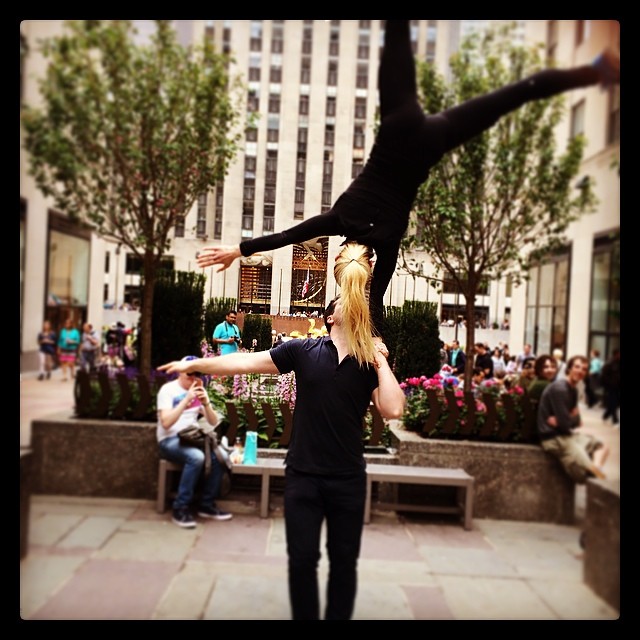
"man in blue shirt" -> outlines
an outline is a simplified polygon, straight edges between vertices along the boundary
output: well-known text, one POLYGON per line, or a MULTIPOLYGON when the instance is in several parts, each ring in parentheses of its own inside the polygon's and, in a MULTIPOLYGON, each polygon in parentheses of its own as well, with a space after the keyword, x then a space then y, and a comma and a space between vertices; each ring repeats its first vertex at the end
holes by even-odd
POLYGON ((226 355, 238 352, 241 342, 241 338, 240 331, 236 323, 237 319, 237 314, 235 310, 230 310, 226 315, 225 321, 216 326, 213 335, 213 343, 219 347, 221 355, 226 355))
POLYGON ((371 401, 385 418, 399 418, 404 412, 405 396, 386 360, 386 348, 381 342, 376 345, 375 362, 362 366, 349 354, 340 301, 338 297, 330 302, 323 316, 330 336, 318 338, 291 340, 270 350, 252 353, 239 353, 224 357, 200 359, 188 362, 172 362, 159 368, 170 373, 198 371, 213 375, 296 372, 297 395, 293 418, 293 432, 286 459, 285 516, 289 573, 289 589, 293 620, 319 620, 319 598, 317 568, 320 557, 320 538, 323 521, 327 520, 327 547, 330 566, 325 619, 349 619, 353 613, 357 583, 357 567, 363 523, 366 488, 362 419, 371 401))

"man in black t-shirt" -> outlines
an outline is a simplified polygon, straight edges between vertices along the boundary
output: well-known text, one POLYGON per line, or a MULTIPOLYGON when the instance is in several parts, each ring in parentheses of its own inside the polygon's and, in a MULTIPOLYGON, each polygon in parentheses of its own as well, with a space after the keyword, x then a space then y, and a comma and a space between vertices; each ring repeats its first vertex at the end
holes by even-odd
POLYGON ((494 370, 493 361, 487 347, 482 342, 477 342, 474 346, 474 348, 476 355, 474 366, 480 368, 484 371, 484 380, 492 379, 494 376, 494 370))
POLYGON ((330 566, 325 619, 350 619, 355 603, 358 559, 362 532, 366 492, 366 480, 362 420, 371 401, 385 418, 399 418, 404 410, 405 396, 387 362, 383 343, 378 344, 374 364, 360 367, 355 359, 348 354, 339 298, 330 302, 323 316, 330 335, 319 338, 291 340, 268 351, 245 353, 166 364, 159 368, 170 373, 199 371, 206 374, 225 375, 247 373, 280 373, 295 372, 297 397, 293 417, 293 432, 286 459, 285 512, 289 574, 289 589, 293 620, 320 619, 317 568, 320 557, 320 540, 322 524, 327 520, 327 547, 330 566))

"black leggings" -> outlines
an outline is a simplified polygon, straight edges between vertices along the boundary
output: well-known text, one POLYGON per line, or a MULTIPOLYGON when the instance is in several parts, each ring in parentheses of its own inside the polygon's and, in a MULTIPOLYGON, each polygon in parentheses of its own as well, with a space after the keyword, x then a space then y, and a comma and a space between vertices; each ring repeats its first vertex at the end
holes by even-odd
POLYGON ((367 166, 348 190, 347 197, 341 196, 329 211, 311 218, 283 232, 242 242, 240 246, 242 255, 271 250, 323 236, 340 235, 373 247, 377 255, 370 291, 370 306, 374 329, 381 333, 383 314, 383 298, 396 266, 400 242, 408 223, 410 208, 420 183, 426 179, 429 169, 437 163, 443 155, 491 127, 502 116, 532 100, 546 98, 571 89, 597 84, 600 79, 598 71, 590 65, 568 70, 544 70, 527 78, 434 115, 425 115, 418 101, 414 57, 411 49, 409 20, 390 20, 386 22, 385 43, 379 69, 381 124, 374 148, 367 164, 376 164, 388 154, 402 153, 402 166, 398 168, 398 179, 386 183, 367 171, 367 166), (386 208, 384 217, 372 202, 395 202, 410 203, 396 208, 386 208), (402 178, 408 173, 422 176, 414 180, 402 178), (376 223, 376 232, 372 235, 367 229, 376 223), (358 198, 363 193, 367 193, 367 198, 358 198))

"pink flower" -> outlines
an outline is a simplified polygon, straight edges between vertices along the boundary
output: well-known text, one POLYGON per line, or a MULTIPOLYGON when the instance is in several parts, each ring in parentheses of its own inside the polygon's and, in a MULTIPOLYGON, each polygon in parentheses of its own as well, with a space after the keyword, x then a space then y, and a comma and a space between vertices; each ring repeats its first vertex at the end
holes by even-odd
POLYGON ((513 392, 518 395, 523 395, 524 393, 524 389, 520 386, 516 386, 513 388, 513 392))

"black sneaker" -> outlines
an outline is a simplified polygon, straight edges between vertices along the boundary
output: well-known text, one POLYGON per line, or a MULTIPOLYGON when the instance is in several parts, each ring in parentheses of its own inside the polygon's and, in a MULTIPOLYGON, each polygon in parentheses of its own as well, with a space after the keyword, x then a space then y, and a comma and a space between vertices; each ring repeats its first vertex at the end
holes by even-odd
POLYGON ((188 509, 184 508, 182 509, 174 509, 173 514, 172 521, 177 525, 184 528, 196 528, 196 523, 193 517, 188 509))
POLYGON ((42 374, 39 374, 37 379, 40 381, 44 380, 44 374, 40 373, 42 374))
POLYGON ((201 506, 198 511, 198 516, 204 518, 217 520, 221 521, 228 520, 232 519, 232 514, 224 511, 215 506, 201 506))

